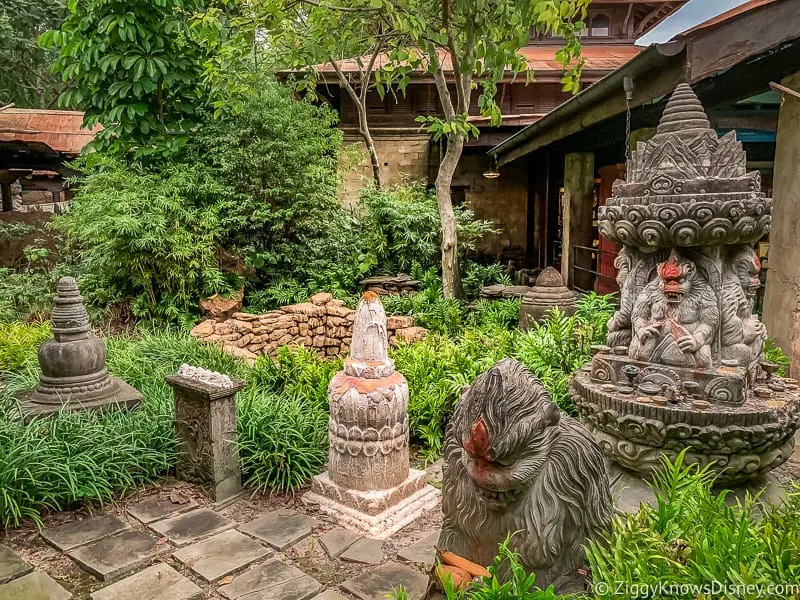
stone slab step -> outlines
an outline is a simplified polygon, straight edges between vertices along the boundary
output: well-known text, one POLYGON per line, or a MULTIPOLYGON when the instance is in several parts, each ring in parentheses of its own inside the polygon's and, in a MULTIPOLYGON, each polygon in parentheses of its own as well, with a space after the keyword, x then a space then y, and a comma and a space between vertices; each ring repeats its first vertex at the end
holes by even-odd
POLYGON ((228 600, 309 600, 321 591, 322 585, 313 578, 294 567, 273 559, 246 572, 234 579, 232 583, 218 588, 218 593, 228 600))
POLYGON ((229 530, 205 540, 183 548, 173 554, 174 558, 187 567, 196 575, 208 582, 214 582, 231 574, 242 570, 254 562, 272 555, 272 550, 266 548, 251 538, 235 530, 229 530))
POLYGON ((0 545, 0 585, 27 574, 33 570, 33 567, 24 561, 13 551, 4 545, 0 545))
POLYGON ((203 590, 188 579, 164 563, 159 563, 118 582, 95 592, 91 596, 92 600, 202 600, 205 596, 203 590))
POLYGON ((102 514, 81 520, 73 521, 57 527, 43 530, 41 534, 46 541, 58 549, 65 552, 72 549, 104 538, 129 529, 130 525, 111 515, 102 514))
POLYGON ((312 517, 289 510, 282 509, 270 513, 266 515, 239 527, 240 531, 257 538, 265 542, 278 551, 283 551, 310 535, 313 529, 322 523, 312 517))
POLYGON ((112 581, 120 578, 141 567, 146 565, 153 559, 161 554, 168 553, 172 548, 168 543, 159 544, 160 537, 148 531, 127 531, 68 551, 67 555, 77 563, 85 570, 103 581, 112 581))
POLYGON ((235 527, 236 523, 209 509, 199 508, 185 513, 149 524, 150 529, 162 536, 167 536, 174 545, 181 547, 185 546, 195 541, 209 537, 235 527))
POLYGON ((73 596, 56 581, 44 572, 36 570, 8 583, 0 586, 0 599, 5 600, 68 600, 73 596))

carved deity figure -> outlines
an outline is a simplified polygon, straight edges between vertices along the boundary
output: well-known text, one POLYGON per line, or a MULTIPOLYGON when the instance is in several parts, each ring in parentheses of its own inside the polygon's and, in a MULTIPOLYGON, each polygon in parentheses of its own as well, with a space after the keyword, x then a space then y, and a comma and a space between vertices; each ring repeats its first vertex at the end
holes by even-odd
POLYGON ((658 277, 649 283, 637 297, 633 311, 632 322, 634 336, 629 349, 629 357, 639 360, 684 367, 710 368, 712 361, 711 345, 719 322, 719 311, 716 296, 708 283, 700 277, 695 264, 673 252, 668 260, 658 265, 658 277))
POLYGON ((723 280, 721 318, 722 347, 721 352, 722 358, 737 360, 741 366, 751 367, 761 359, 767 334, 765 326, 754 313, 755 297, 760 284, 759 274, 760 270, 759 258, 751 247, 744 246, 736 249, 727 261, 723 280))
POLYGON ((553 583, 557 592, 583 591, 584 582, 580 572, 585 563, 583 544, 609 525, 613 511, 607 472, 601 450, 578 421, 559 412, 542 383, 518 361, 506 358, 482 375, 464 392, 448 427, 444 451, 443 504, 444 521, 439 546, 480 564, 488 565, 507 536, 512 533, 511 544, 526 568, 536 573, 536 584, 544 588, 553 583))
POLYGON ((608 322, 608 333, 607 342, 609 346, 629 346, 632 340, 632 315, 635 302, 638 296, 655 274, 658 263, 666 258, 666 251, 662 249, 647 249, 643 250, 628 246, 624 246, 619 252, 614 262, 617 273, 616 281, 620 290, 620 305, 619 309, 608 322))

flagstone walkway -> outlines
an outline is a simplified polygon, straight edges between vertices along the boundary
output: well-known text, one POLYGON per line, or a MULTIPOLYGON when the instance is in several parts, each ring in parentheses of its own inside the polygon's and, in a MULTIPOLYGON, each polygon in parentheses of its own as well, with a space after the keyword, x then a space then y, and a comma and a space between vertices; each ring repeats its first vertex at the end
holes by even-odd
MULTIPOLYGON (((412 600, 420 598, 426 588, 442 517, 436 509, 383 542, 369 539, 337 526, 302 503, 298 497, 240 497, 224 504, 211 504, 197 486, 173 481, 92 514, 81 511, 49 515, 41 532, 31 526, 9 531, 0 541, 0 600, 385 600, 387 594, 404 586, 412 600)), ((653 502, 652 492, 627 474, 612 471, 612 489, 617 510, 635 512, 641 502, 653 502)), ((769 482, 766 498, 779 501, 780 491, 777 482, 769 482)), ((434 484, 441 478, 435 467, 428 472, 434 484)))
POLYGON ((419 598, 425 591, 442 517, 436 510, 385 541, 370 540, 333 524, 293 497, 251 498, 245 496, 223 506, 210 504, 196 486, 174 482, 149 493, 79 519, 63 521, 74 515, 63 512, 61 522, 48 520, 40 533, 10 535, 0 547, 0 600, 253 600, 385 600, 387 594, 403 586, 412 598, 419 598))

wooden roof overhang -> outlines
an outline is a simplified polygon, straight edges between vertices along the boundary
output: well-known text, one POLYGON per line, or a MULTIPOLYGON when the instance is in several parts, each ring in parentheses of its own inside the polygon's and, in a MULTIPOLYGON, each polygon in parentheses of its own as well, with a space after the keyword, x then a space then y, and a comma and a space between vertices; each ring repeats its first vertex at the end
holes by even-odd
POLYGON ((626 76, 634 80, 631 122, 632 129, 656 125, 666 98, 680 81, 689 82, 708 110, 767 90, 769 83, 797 71, 800 60, 800 13, 798 0, 753 0, 747 3, 678 35, 666 44, 654 44, 624 65, 570 99, 535 123, 521 130, 490 150, 500 167, 542 148, 557 145, 562 148, 588 150, 624 140, 626 103, 623 83, 626 76))

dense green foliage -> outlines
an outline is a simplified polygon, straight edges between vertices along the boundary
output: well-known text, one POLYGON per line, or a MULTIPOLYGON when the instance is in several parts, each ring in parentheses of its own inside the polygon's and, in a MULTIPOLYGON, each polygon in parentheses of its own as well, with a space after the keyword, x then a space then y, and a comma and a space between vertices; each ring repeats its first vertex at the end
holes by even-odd
POLYGON ((60 26, 67 13, 65 0, 4 0, 0 5, 0 106, 13 102, 18 107, 49 108, 54 105, 62 87, 58 78, 50 74, 51 56, 37 45, 37 37, 46 30, 60 26))
POLYGON ((800 506, 800 487, 794 485, 788 489, 783 503, 778 506, 762 505, 749 495, 742 501, 732 502, 725 492, 712 492, 713 477, 705 470, 699 470, 696 465, 684 465, 682 454, 673 464, 666 460, 663 470, 655 477, 656 505, 643 504, 638 514, 617 516, 606 540, 590 544, 588 557, 592 570, 595 597, 602 599, 619 597, 616 592, 621 589, 625 595, 653 598, 707 598, 742 599, 795 597, 795 593, 768 592, 768 584, 800 585, 800 521, 797 517, 800 506), (671 593, 670 589, 679 590, 686 585, 683 592, 671 593), (755 586, 746 592, 747 585, 755 586))
POLYGON ((61 27, 44 33, 39 40, 42 46, 59 51, 53 69, 69 85, 59 99, 61 106, 82 108, 85 112, 84 124, 88 129, 100 123, 104 127, 95 140, 95 146, 114 153, 127 152, 133 146, 137 157, 167 150, 175 150, 186 142, 188 132, 199 123, 203 107, 209 104, 208 90, 204 85, 204 64, 213 56, 214 48, 210 37, 202 34, 204 29, 192 26, 195 14, 203 10, 207 4, 202 0, 71 0, 68 4, 69 14, 61 27))
POLYGON ((217 253, 224 231, 223 223, 231 206, 227 198, 229 190, 218 182, 209 171, 198 166, 173 166, 159 173, 125 167, 117 161, 109 161, 85 178, 72 203, 70 211, 58 219, 57 223, 80 253, 82 263, 81 290, 94 303, 104 305, 128 301, 135 316, 178 320, 195 306, 199 297, 232 290, 238 282, 236 277, 226 277, 217 266, 217 253))
MULTIPOLYGON (((384 273, 409 272, 415 265, 424 269, 435 267, 439 262, 442 230, 440 217, 435 196, 420 183, 410 185, 379 189, 369 186, 362 190, 359 201, 359 208, 363 218, 360 224, 365 240, 365 245, 374 255, 375 262, 384 273)), ((490 222, 476 219, 472 211, 464 207, 457 207, 456 216, 459 238, 459 249, 462 255, 474 250, 478 240, 489 233, 495 232, 490 222)))
MULTIPOLYGON (((245 480, 251 488, 265 490, 292 490, 320 471, 327 457, 327 386, 333 374, 341 368, 341 360, 321 361, 311 350, 282 348, 276 361, 261 357, 252 367, 234 359, 212 345, 204 345, 177 331, 140 332, 136 337, 123 336, 108 339, 108 371, 125 379, 145 395, 144 408, 131 413, 63 415, 23 427, 13 416, 16 409, 15 393, 35 385, 38 373, 35 349, 47 332, 47 326, 5 325, 0 336, 0 368, 5 384, 0 393, 0 457, 0 486, 5 492, 0 501, 0 522, 13 525, 45 508, 65 508, 77 502, 108 499, 112 494, 165 474, 174 463, 171 431, 173 415, 172 393, 163 378, 185 362, 233 375, 247 382, 238 402, 239 446, 245 480)), ((584 346, 578 331, 595 331, 589 323, 569 324, 564 329, 577 337, 568 340, 564 331, 552 332, 546 327, 525 334, 512 328, 518 318, 519 302, 481 303, 469 314, 463 305, 439 298, 436 302, 450 306, 459 317, 415 345, 402 345, 391 352, 399 370, 405 374, 410 386, 409 416, 413 443, 429 458, 439 455, 445 425, 462 388, 503 356, 515 356, 528 363, 543 380, 560 381, 567 358, 548 367, 535 349, 541 345, 546 356, 574 358, 573 345, 584 346)), ((567 407, 565 394, 555 388, 554 400, 567 407)), ((574 320, 553 316, 554 327, 574 320)))
POLYGON ((104 306, 117 302, 129 302, 136 317, 175 322, 193 318, 199 298, 240 288, 246 273, 253 287, 269 286, 296 277, 307 297, 309 288, 352 286, 360 272, 348 237, 352 220, 336 202, 337 160, 341 138, 332 111, 294 100, 288 90, 272 82, 265 82, 248 96, 243 113, 207 123, 207 127, 190 142, 183 159, 166 161, 161 168, 145 168, 90 154, 81 164, 88 172, 74 196, 70 212, 56 222, 81 260, 80 288, 93 304, 104 306), (237 256, 245 256, 250 269, 246 271, 237 256))

